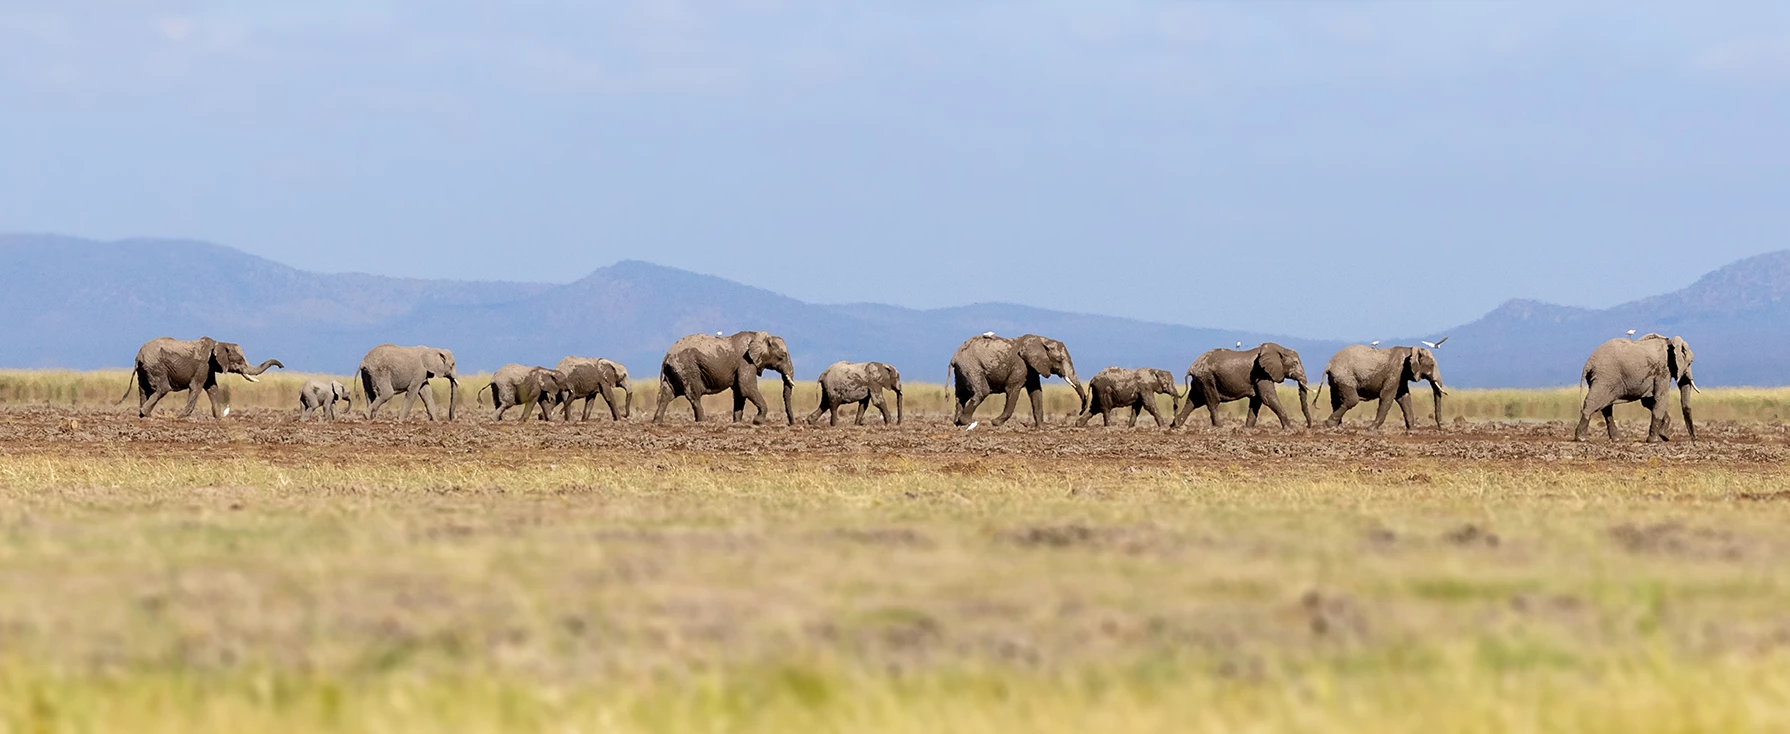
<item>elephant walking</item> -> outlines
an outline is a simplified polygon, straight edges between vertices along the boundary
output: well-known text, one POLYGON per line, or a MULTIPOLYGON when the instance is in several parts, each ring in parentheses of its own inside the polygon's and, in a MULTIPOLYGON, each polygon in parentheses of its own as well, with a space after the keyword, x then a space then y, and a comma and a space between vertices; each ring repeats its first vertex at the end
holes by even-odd
POLYGON ((1312 424, 1307 378, 1297 351, 1269 342, 1249 350, 1213 349, 1202 354, 1186 369, 1187 399, 1174 418, 1173 426, 1180 426, 1194 410, 1202 406, 1208 408, 1213 427, 1219 425, 1218 405, 1246 398, 1249 402, 1245 427, 1254 427, 1263 406, 1267 406, 1279 420, 1283 431, 1292 425, 1277 395, 1277 385, 1288 379, 1295 380, 1299 388, 1300 405, 1308 429, 1312 424))
POLYGON ((1163 420, 1157 409, 1155 395, 1164 392, 1172 397, 1173 411, 1179 413, 1182 395, 1178 392, 1175 378, 1169 371, 1154 368, 1126 369, 1108 366, 1088 381, 1089 398, 1087 406, 1079 418, 1077 426, 1084 426, 1096 412, 1102 417, 1103 425, 1110 425, 1111 412, 1115 409, 1130 408, 1129 426, 1135 427, 1140 411, 1147 411, 1161 428, 1163 420))
MULTIPOLYGON (((1376 348, 1364 345, 1351 345, 1338 352, 1327 365, 1324 377, 1332 389, 1331 402, 1334 411, 1325 423, 1331 427, 1341 426, 1344 414, 1363 400, 1380 400, 1373 428, 1381 428, 1392 406, 1390 398, 1397 402, 1403 414, 1406 430, 1414 429, 1415 412, 1411 400, 1409 383, 1424 380, 1429 381, 1434 397, 1435 421, 1438 430, 1442 428, 1441 398, 1446 394, 1433 353, 1424 347, 1404 347, 1376 348)), ((1319 391, 1325 386, 1321 380, 1319 391)))
POLYGON ((301 421, 321 410, 331 422, 336 418, 336 402, 350 403, 347 409, 351 409, 351 390, 338 381, 325 381, 312 379, 306 382, 301 388, 299 395, 301 411, 300 416, 301 421))
POLYGON ((1592 415, 1602 413, 1609 438, 1613 441, 1617 439, 1617 429, 1613 417, 1613 406, 1618 402, 1638 401, 1652 413, 1647 442, 1669 441, 1670 417, 1666 402, 1675 381, 1679 392, 1682 413, 1691 441, 1696 437, 1688 388, 1699 391, 1694 382, 1691 369, 1693 354, 1685 340, 1677 336, 1669 337, 1651 333, 1633 341, 1622 338, 1612 339, 1595 349, 1582 370, 1582 379, 1588 388, 1574 440, 1585 441, 1592 415))
POLYGON ((174 391, 189 390, 188 402, 178 417, 187 417, 194 411, 201 390, 207 395, 214 418, 221 418, 230 412, 223 400, 217 378, 223 373, 235 373, 252 382, 270 367, 285 367, 277 360, 269 359, 256 366, 249 366, 239 345, 205 337, 189 341, 160 337, 145 343, 136 355, 131 383, 117 403, 122 403, 135 388, 139 394, 139 417, 148 417, 163 397, 174 391))
POLYGON ((435 402, 428 381, 433 378, 444 378, 449 382, 450 392, 447 420, 454 420, 457 406, 457 378, 454 355, 449 350, 423 346, 406 347, 386 344, 373 348, 362 360, 356 374, 367 403, 366 417, 371 419, 384 404, 401 392, 406 394, 399 420, 406 420, 416 400, 420 397, 429 420, 435 420, 435 402))
POLYGON ((758 411, 752 423, 763 424, 769 408, 758 388, 757 381, 765 369, 772 369, 782 376, 782 393, 787 423, 793 425, 793 362, 784 339, 762 331, 742 331, 730 336, 719 336, 703 334, 687 336, 674 343, 663 359, 657 406, 653 422, 662 424, 667 407, 678 397, 688 398, 697 422, 704 421, 701 397, 731 390, 733 394, 733 418, 736 423, 742 420, 745 404, 750 401, 758 411))
POLYGON ((564 405, 569 420, 569 407, 572 399, 568 379, 563 372, 538 366, 533 367, 512 363, 500 367, 487 385, 479 390, 475 398, 490 389, 495 412, 493 420, 501 421, 507 410, 518 405, 524 405, 524 420, 531 406, 539 406, 542 421, 550 420, 550 408, 564 405))
POLYGON ((890 424, 890 417, 882 390, 891 390, 895 395, 896 405, 895 424, 902 423, 903 397, 899 372, 890 365, 879 362, 865 362, 857 363, 841 361, 829 366, 817 377, 821 394, 819 406, 806 420, 812 425, 823 413, 830 411, 829 425, 836 426, 841 406, 858 403, 855 425, 863 426, 866 411, 873 405, 881 412, 885 425, 890 424))
POLYGON ((953 420, 956 425, 964 425, 972 421, 978 406, 991 394, 1000 393, 1006 396, 1002 414, 991 422, 998 427, 1011 417, 1017 405, 1016 397, 1022 390, 1029 395, 1035 427, 1043 428, 1044 422, 1042 380, 1053 375, 1063 377, 1075 390, 1079 399, 1078 413, 1086 411, 1089 397, 1076 375, 1070 354, 1062 342, 1033 334, 1026 334, 1016 338, 997 337, 991 333, 972 337, 964 342, 954 354, 948 368, 947 383, 955 379, 955 402, 953 420))
POLYGON ((589 421, 594 400, 600 396, 609 408, 613 420, 620 421, 630 417, 632 400, 632 385, 626 367, 609 359, 568 356, 560 361, 555 368, 566 375, 572 395, 565 403, 564 417, 569 421, 571 403, 579 399, 585 400, 581 420, 589 421), (612 392, 619 388, 625 396, 619 406, 612 392))

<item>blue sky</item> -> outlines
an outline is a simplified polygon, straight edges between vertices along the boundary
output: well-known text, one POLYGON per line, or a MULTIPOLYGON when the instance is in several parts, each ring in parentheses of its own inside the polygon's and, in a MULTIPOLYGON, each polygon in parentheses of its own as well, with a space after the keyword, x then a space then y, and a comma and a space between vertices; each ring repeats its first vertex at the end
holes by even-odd
POLYGON ((1767 2, 1449 2, 1142 0, 733 0, 226 2, 10 0, 0 12, 0 231, 205 238, 309 269, 430 277, 568 281, 623 257, 722 275, 815 302, 878 301, 925 308, 996 299, 1172 322, 1357 339, 1428 334, 1471 319, 1512 296, 1599 307, 1675 288, 1730 260, 1790 245, 1790 4, 1767 2))

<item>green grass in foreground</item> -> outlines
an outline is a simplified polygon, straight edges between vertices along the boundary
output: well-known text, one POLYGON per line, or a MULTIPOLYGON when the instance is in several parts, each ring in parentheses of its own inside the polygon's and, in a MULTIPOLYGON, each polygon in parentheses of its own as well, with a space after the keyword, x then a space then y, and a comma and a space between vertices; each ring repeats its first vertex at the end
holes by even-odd
POLYGON ((5 731, 1241 731, 1765 731, 1790 728, 1790 669, 1784 612, 1790 605, 1790 503, 1741 501, 1782 487, 1776 472, 1725 468, 1542 466, 1411 460, 1363 474, 1348 466, 1184 467, 988 458, 973 476, 898 458, 830 457, 818 461, 685 455, 629 460, 439 454, 373 466, 292 456, 8 456, 0 470, 0 726, 5 731))

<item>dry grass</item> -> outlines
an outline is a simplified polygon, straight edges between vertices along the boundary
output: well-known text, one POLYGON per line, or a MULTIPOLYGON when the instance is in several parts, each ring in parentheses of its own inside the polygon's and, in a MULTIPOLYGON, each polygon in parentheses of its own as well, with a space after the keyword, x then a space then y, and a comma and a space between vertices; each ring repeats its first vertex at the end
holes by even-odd
MULTIPOLYGON (((91 372, 0 370, 0 405, 108 406, 116 402, 130 381, 128 371, 95 371, 91 372)), ((1445 419, 1461 418, 1472 421, 1576 421, 1584 394, 1577 388, 1518 390, 1452 390, 1444 402, 1445 419)), ((1790 388, 1711 388, 1692 398, 1699 421, 1777 422, 1790 415, 1790 388)), ((350 377, 271 371, 258 383, 249 383, 236 375, 223 378, 228 402, 235 408, 286 409, 296 412, 298 387, 311 378, 340 380, 350 385, 350 377)), ((944 386, 930 383, 907 383, 904 408, 912 415, 950 415, 952 401, 944 386)), ((1067 385, 1046 385, 1046 413, 1063 417, 1077 411, 1077 397, 1067 385)), ((648 375, 635 381, 634 413, 650 415, 656 406, 657 380, 648 375)), ((797 382, 795 397, 798 418, 804 418, 818 403, 818 388, 812 380, 797 382)), ((475 393, 490 380, 483 372, 460 380, 461 406, 474 406, 475 393)), ((780 387, 774 377, 761 382, 761 389, 774 413, 781 410, 780 387)), ((1417 385, 1413 403, 1424 421, 1433 416, 1427 385, 1417 385)), ((719 394, 705 399, 705 408, 717 416, 731 413, 731 397, 719 394)), ((1299 423, 1297 390, 1282 386, 1280 399, 1294 421, 1299 423)), ((1619 419, 1645 422, 1645 411, 1633 403, 1617 407, 1619 419)), ((998 416, 1005 397, 993 396, 978 410, 978 419, 998 416)), ((1245 404, 1237 401, 1220 409, 1226 420, 1243 420, 1245 404)), ((179 411, 187 394, 177 393, 163 400, 157 411, 179 411)), ((1327 390, 1313 406, 1314 421, 1322 421, 1330 411, 1327 390)), ((1371 420, 1376 403, 1368 402, 1349 414, 1352 420, 1371 420)), ((439 406, 447 405, 447 386, 444 382, 433 386, 439 406)), ((1014 415, 1029 420, 1030 406, 1022 397, 1014 415)), ((680 399, 669 410, 688 416, 689 406, 680 399)), ((1159 395, 1159 410, 1170 415, 1170 399, 1159 395)), ((134 391, 121 410, 137 403, 134 391)), ((208 413, 206 399, 201 396, 199 411, 208 413)), ((473 408, 471 415, 484 415, 489 409, 473 408)))
MULTIPOLYGON (((1233 452, 1234 460, 1068 452, 1084 441, 1162 442, 1164 434, 1063 431, 1045 442, 1013 428, 931 454, 864 441, 890 431, 628 426, 603 430, 652 442, 591 450, 562 440, 592 428, 306 426, 274 420, 178 422, 41 410, 0 412, 0 725, 7 730, 552 731, 1722 731, 1790 728, 1790 538, 1781 464, 1748 441, 1782 442, 1777 433, 1734 434, 1735 446, 1592 446, 1653 457, 1624 461, 1434 458, 1390 451, 1433 439, 1314 436, 1297 445, 1357 447, 1352 453, 1260 453, 1291 438, 1272 433, 1173 436, 1181 445, 1233 452), (101 448, 74 438, 112 426, 147 428, 101 448), (758 436, 797 438, 827 449, 784 454, 758 436), (1704 461, 1695 451, 1731 451, 1754 462, 1704 461), (462 434, 504 439, 490 446, 456 440, 462 434)), ((1529 458, 1556 450, 1531 442, 1529 458)))

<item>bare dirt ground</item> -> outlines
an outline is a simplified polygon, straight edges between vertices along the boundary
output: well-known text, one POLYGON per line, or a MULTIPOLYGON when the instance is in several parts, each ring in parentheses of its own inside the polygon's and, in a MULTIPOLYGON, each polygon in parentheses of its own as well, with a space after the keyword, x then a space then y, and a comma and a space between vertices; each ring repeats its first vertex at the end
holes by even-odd
POLYGON ((303 422, 287 412, 249 410, 223 419, 156 417, 141 419, 126 411, 32 406, 0 409, 0 453, 75 453, 100 456, 166 456, 240 451, 268 460, 353 461, 396 452, 406 456, 482 454, 635 458, 670 453, 779 457, 899 456, 944 463, 983 456, 1025 460, 1168 463, 1202 462, 1339 465, 1416 460, 1455 460, 1520 465, 1546 463, 1711 465, 1738 469, 1780 466, 1790 459, 1790 426, 1731 422, 1703 424, 1694 443, 1677 426, 1670 443, 1644 444, 1645 424, 1622 424, 1620 440, 1610 442, 1597 423, 1588 442, 1571 441, 1573 426, 1559 422, 1459 422, 1438 431, 1434 428, 1373 430, 1358 424, 1335 429, 1245 428, 1238 424, 1171 429, 1148 427, 1075 428, 1053 423, 1041 431, 1014 421, 997 428, 985 423, 968 432, 938 416, 919 416, 899 426, 752 425, 727 422, 691 423, 687 417, 657 427, 640 417, 625 422, 493 422, 482 416, 446 422, 347 419, 303 422))

